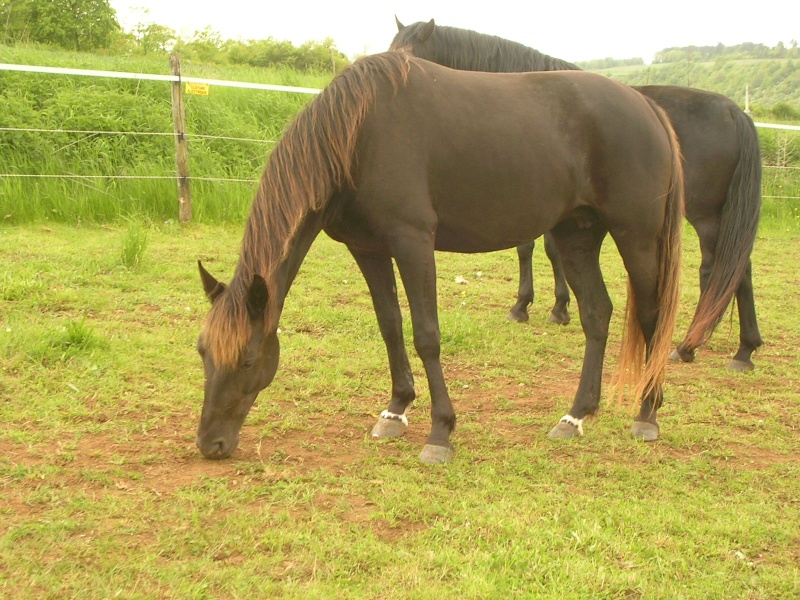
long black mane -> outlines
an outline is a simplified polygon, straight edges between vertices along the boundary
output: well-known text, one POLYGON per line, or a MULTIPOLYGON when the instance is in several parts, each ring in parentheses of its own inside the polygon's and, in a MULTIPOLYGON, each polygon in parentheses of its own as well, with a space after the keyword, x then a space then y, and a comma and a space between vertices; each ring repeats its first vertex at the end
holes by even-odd
POLYGON ((499 37, 459 28, 435 25, 431 34, 424 44, 415 44, 426 27, 431 28, 432 22, 417 22, 403 28, 397 35, 392 45, 393 49, 414 45, 415 55, 455 69, 477 71, 512 72, 570 70, 581 70, 575 64, 550 56, 519 43, 499 37))

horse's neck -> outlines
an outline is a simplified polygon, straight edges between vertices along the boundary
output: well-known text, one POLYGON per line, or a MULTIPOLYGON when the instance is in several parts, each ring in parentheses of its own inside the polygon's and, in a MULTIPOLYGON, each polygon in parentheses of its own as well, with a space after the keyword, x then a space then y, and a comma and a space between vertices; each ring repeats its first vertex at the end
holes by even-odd
POLYGON ((542 53, 537 50, 525 46, 521 46, 521 57, 530 70, 541 71, 577 70, 577 66, 568 62, 542 53))
POLYGON ((472 54, 471 62, 482 70, 487 67, 487 60, 496 70, 510 72, 533 71, 580 70, 576 65, 540 52, 533 48, 511 41, 482 34, 478 34, 482 43, 468 44, 465 51, 466 55, 472 54), (485 48, 492 48, 491 58, 487 57, 485 48))
POLYGON ((279 305, 282 309, 285 298, 309 250, 314 241, 322 230, 324 223, 323 213, 309 213, 295 233, 287 254, 276 270, 276 280, 279 297, 279 305))
POLYGON ((255 275, 260 275, 267 284, 268 295, 266 328, 270 329, 278 324, 288 292, 312 244, 324 226, 323 216, 319 213, 308 213, 291 235, 286 251, 282 254, 282 248, 277 246, 272 250, 275 254, 270 257, 269 240, 263 237, 271 234, 261 225, 255 224, 252 220, 252 215, 246 227, 240 256, 234 276, 229 285, 231 290, 237 290, 234 296, 236 302, 247 295, 255 275))

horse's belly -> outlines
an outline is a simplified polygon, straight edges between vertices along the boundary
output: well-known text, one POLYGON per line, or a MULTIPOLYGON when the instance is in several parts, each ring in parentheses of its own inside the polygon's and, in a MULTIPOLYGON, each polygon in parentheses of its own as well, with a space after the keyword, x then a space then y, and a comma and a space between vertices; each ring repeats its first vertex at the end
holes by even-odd
POLYGON ((509 197, 500 195, 451 201, 446 204, 434 203, 438 220, 435 242, 437 250, 457 252, 489 252, 518 246, 529 242, 550 230, 578 205, 575 196, 563 193, 546 195, 530 193, 517 197, 509 197))
POLYGON ((466 233, 462 230, 456 230, 446 227, 439 227, 436 232, 435 249, 439 251, 465 253, 477 253, 497 251, 518 246, 527 243, 540 236, 543 232, 536 232, 526 238, 509 236, 497 237, 488 237, 475 232, 466 233))

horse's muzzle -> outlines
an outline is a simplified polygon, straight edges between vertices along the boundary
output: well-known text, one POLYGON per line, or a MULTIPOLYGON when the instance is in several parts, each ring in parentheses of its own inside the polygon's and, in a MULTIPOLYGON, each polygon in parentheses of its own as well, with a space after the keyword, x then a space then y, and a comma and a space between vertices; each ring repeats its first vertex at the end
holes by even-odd
POLYGON ((208 441, 202 439, 199 435, 196 440, 196 444, 205 458, 215 460, 227 458, 231 455, 238 445, 238 438, 231 443, 223 437, 219 437, 208 441))

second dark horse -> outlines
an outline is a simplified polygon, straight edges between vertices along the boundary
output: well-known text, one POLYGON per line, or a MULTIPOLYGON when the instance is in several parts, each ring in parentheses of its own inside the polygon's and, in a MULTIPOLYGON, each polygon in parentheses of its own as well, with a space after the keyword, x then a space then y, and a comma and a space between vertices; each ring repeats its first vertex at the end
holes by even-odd
MULTIPOLYGON (((701 250, 700 282, 701 296, 695 311, 694 321, 700 325, 689 329, 697 334, 688 335, 673 353, 673 358, 689 362, 694 360, 696 350, 717 326, 718 320, 699 323, 703 315, 721 315, 735 292, 740 326, 740 345, 728 368, 736 370, 754 369, 751 355, 762 343, 756 318, 750 260, 757 229, 761 204, 761 159, 757 133, 751 119, 731 100, 718 94, 679 86, 650 85, 633 88, 660 104, 668 115, 682 148, 686 191, 686 217, 698 234, 701 250)), ((576 65, 544 54, 516 42, 459 28, 439 26, 433 20, 405 26, 397 20, 398 32, 390 49, 404 49, 419 57, 453 68, 472 71, 509 72, 578 70, 576 65)), ((528 320, 527 308, 533 299, 531 267, 533 246, 533 242, 517 247, 520 263, 520 284, 517 304, 512 308, 510 318, 521 321, 528 320)), ((546 249, 553 265, 556 284, 556 302, 550 320, 568 322, 569 289, 566 284, 557 250, 545 234, 546 249)))

